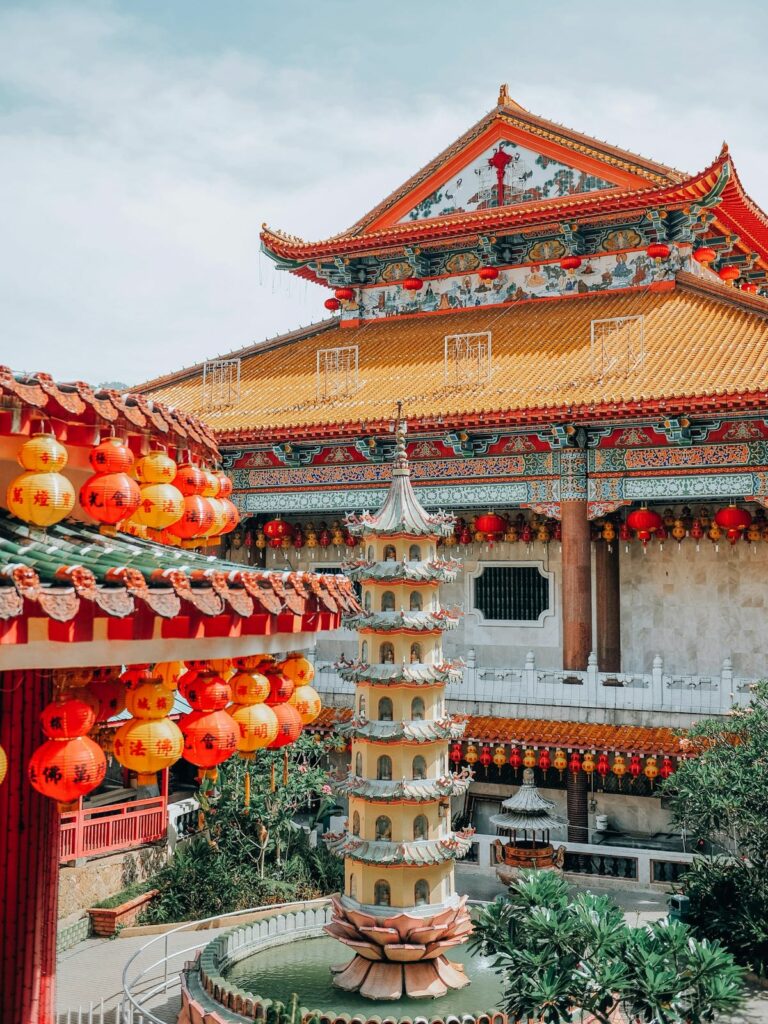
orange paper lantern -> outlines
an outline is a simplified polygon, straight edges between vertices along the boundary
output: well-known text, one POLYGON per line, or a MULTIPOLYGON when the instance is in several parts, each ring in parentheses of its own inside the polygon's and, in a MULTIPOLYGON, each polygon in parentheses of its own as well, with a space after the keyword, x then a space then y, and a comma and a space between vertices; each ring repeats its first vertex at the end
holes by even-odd
POLYGON ((280 703, 271 708, 278 719, 278 731, 276 736, 268 745, 269 749, 278 749, 294 743, 300 735, 303 727, 300 714, 296 707, 289 703, 280 703))
POLYGON ((34 752, 28 767, 28 775, 31 786, 44 796, 57 800, 60 805, 69 805, 99 786, 106 775, 106 758, 102 749, 89 736, 79 736, 64 740, 49 739, 34 752))
POLYGON ((224 709, 231 699, 232 694, 230 684, 216 674, 211 672, 201 672, 185 689, 185 697, 194 711, 213 712, 224 709))
POLYGON ((185 509, 183 497, 177 488, 168 483, 150 483, 141 487, 140 503, 130 520, 134 523, 160 531, 170 526, 181 518, 185 509))
POLYGON ((297 686, 311 684, 315 675, 315 669, 311 662, 303 656, 294 655, 289 657, 280 663, 279 667, 283 676, 290 680, 297 686))
POLYGON ((246 759, 252 758, 255 751, 269 747, 277 736, 279 728, 278 718, 273 709, 262 703, 255 704, 231 704, 227 711, 240 732, 237 741, 237 749, 240 755, 246 759))
POLYGON ((232 702, 241 705, 253 705, 263 703, 270 694, 270 683, 266 676, 254 672, 238 671, 229 681, 232 693, 232 702))
POLYGON ((184 745, 184 738, 178 726, 168 716, 157 718, 132 718, 119 728, 114 737, 113 750, 116 760, 124 767, 138 773, 139 784, 151 784, 156 781, 155 776, 157 772, 166 769, 181 758, 184 745))
POLYGON ((301 718, 302 725, 307 726, 316 720, 320 713, 322 708, 322 702, 320 696, 313 686, 307 684, 296 687, 289 701, 289 703, 297 709, 301 718))
POLYGON ((239 733, 239 727, 225 710, 211 712, 193 711, 180 719, 180 727, 184 737, 184 746, 183 755, 185 759, 199 768, 206 770, 214 768, 236 752, 239 733))
POLYGON ((103 440, 92 448, 89 459, 94 472, 100 475, 109 475, 129 472, 133 466, 134 462, 133 454, 124 442, 114 436, 103 440))
POLYGON ((79 494, 80 505, 87 515, 105 525, 115 525, 124 519, 131 517, 138 508, 142 493, 137 483, 125 472, 109 474, 96 474, 88 479, 81 488, 79 494))
POLYGON ((145 456, 136 463, 135 471, 138 480, 144 484, 171 484, 175 478, 178 468, 175 462, 162 451, 154 451, 145 456))

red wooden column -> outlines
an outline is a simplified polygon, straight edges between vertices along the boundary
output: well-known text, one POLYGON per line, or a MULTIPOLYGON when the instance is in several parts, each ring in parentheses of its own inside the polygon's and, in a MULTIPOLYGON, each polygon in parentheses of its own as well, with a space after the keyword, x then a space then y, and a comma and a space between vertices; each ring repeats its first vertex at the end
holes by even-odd
POLYGON ((51 671, 47 670, 0 671, 0 742, 8 756, 8 776, 0 788, 0 825, 2 832, 0 843, 0 1020, 5 1024, 55 1024, 54 984, 55 980, 59 859, 59 813, 55 802, 39 795, 27 782, 27 765, 32 754, 45 738, 41 732, 39 714, 52 697, 51 671))
POLYGON ((587 495, 587 453, 582 448, 560 450, 560 493, 562 540, 562 610, 563 632, 563 667, 567 670, 586 670, 592 644, 591 545, 587 495))
POLYGON ((619 544, 617 540, 610 542, 598 540, 595 545, 596 624, 597 640, 597 657, 599 670, 605 672, 621 672, 619 544))

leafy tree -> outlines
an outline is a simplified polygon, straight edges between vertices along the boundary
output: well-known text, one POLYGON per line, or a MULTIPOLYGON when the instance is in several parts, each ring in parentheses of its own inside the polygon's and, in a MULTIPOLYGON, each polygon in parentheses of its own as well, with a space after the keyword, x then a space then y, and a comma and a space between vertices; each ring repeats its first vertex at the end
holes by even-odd
POLYGON ((681 881, 683 892, 690 897, 691 924, 697 934, 720 940, 741 962, 764 974, 768 971, 768 757, 768 682, 762 681, 756 687, 746 708, 734 707, 728 717, 696 723, 681 742, 682 751, 691 755, 680 762, 677 770, 666 783, 664 792, 671 796, 673 824, 702 843, 706 842, 721 855, 697 859, 681 881))
POLYGON ((563 1024, 579 1018, 579 1013, 591 1013, 598 1024, 611 1024, 617 1008, 632 1022, 651 1024, 703 1024, 721 1013, 731 1014, 743 1001, 742 977, 731 955, 718 944, 693 939, 684 924, 663 921, 635 929, 626 924, 622 911, 606 897, 584 893, 571 898, 566 881, 551 872, 525 872, 511 884, 508 896, 501 896, 480 913, 470 944, 491 957, 494 969, 504 977, 504 1008, 513 1021, 541 1020, 547 1024, 563 1024))

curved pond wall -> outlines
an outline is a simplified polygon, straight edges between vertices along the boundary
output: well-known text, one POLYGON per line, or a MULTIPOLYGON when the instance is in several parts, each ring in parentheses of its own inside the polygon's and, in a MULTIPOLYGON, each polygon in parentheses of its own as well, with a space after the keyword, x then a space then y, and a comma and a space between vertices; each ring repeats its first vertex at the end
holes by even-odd
MULTIPOLYGON (((274 1001, 252 992, 247 992, 227 980, 226 973, 238 961, 270 947, 323 936, 323 926, 331 921, 332 909, 329 901, 324 907, 299 905, 294 909, 267 914, 258 921, 236 927, 211 941, 200 953, 198 959, 185 970, 182 979, 182 1011, 179 1018, 180 1024, 195 1024, 202 1020, 224 1024, 242 1021, 265 1021, 269 1018, 274 1019, 274 1001), (203 1005, 202 995, 217 1004, 215 1008, 203 1005)), ((299 1006, 295 1024, 414 1024, 508 1024, 508 1017, 501 1012, 455 1015, 448 1012, 410 1017, 337 1013, 327 1008, 320 1010, 299 1006)), ((449 1008, 450 999, 437 1001, 449 1008)))

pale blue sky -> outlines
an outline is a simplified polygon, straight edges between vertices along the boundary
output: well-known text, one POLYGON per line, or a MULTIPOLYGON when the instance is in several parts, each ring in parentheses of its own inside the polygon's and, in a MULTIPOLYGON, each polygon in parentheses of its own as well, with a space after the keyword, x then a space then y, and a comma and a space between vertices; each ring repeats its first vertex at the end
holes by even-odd
POLYGON ((507 80, 512 96, 536 113, 692 172, 710 163, 726 138, 745 187, 764 208, 768 207, 768 111, 766 69, 768 6, 760 0, 739 3, 650 1, 643 4, 594 2, 401 2, 376 5, 348 0, 238 0, 125 0, 121 3, 12 3, 0 0, 0 176, 3 194, 0 299, 3 321, 0 361, 24 370, 42 369, 64 378, 141 380, 319 318, 327 291, 274 273, 257 251, 262 221, 308 238, 322 238, 349 225, 494 105, 499 83, 507 80))

